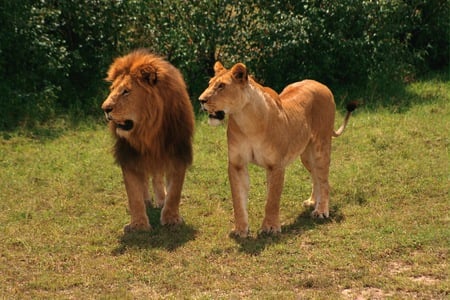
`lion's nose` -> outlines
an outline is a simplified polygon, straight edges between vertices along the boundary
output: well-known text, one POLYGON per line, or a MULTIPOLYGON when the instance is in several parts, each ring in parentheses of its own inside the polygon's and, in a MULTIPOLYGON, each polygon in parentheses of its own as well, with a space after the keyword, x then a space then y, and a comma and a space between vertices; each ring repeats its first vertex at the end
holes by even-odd
POLYGON ((111 112, 113 109, 112 105, 108 103, 104 102, 106 103, 103 103, 102 107, 101 107, 103 111, 107 114, 111 112))

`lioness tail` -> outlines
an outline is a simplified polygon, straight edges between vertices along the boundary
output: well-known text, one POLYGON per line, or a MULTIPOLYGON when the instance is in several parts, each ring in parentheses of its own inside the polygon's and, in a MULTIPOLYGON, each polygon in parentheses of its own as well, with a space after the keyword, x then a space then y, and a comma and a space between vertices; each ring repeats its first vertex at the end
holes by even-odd
POLYGON ((359 106, 359 103, 357 101, 353 101, 349 103, 346 105, 347 113, 341 126, 337 131, 333 131, 333 137, 339 137, 344 131, 347 125, 347 124, 352 112, 359 106))

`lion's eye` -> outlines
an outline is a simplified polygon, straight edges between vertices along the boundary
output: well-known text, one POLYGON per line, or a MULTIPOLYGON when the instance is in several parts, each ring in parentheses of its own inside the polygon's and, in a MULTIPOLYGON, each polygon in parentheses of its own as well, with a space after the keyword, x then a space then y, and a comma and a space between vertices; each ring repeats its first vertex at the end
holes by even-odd
POLYGON ((124 89, 121 94, 122 96, 126 96, 131 92, 127 89, 124 89))
POLYGON ((223 90, 221 89, 225 88, 225 83, 219 83, 218 87, 217 85, 217 90, 223 90))

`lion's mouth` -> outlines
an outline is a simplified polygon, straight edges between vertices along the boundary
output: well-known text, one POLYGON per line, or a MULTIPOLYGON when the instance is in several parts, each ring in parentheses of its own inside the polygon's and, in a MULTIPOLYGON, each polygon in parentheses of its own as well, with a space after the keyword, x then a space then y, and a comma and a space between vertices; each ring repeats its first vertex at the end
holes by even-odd
POLYGON ((133 128, 134 124, 135 123, 131 120, 126 120, 122 123, 118 123, 116 121, 115 123, 117 127, 118 128, 125 131, 129 131, 133 128))
POLYGON ((217 112, 210 113, 208 116, 209 118, 214 119, 220 120, 220 121, 224 119, 225 117, 225 112, 223 111, 215 111, 217 112))
POLYGON ((133 121, 128 119, 124 121, 119 121, 114 119, 109 112, 105 112, 105 114, 107 121, 110 121, 114 123, 118 129, 124 130, 125 131, 129 131, 134 127, 134 123, 133 121))

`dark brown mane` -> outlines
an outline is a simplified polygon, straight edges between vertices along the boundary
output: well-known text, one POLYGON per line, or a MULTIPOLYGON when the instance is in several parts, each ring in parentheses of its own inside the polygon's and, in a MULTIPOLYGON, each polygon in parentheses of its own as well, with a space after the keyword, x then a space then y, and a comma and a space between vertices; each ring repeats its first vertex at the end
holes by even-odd
POLYGON ((135 128, 126 139, 116 135, 115 123, 109 124, 116 139, 114 150, 116 161, 121 165, 136 168, 151 168, 150 172, 157 169, 164 170, 171 166, 165 164, 176 162, 191 165, 193 157, 192 150, 192 141, 194 122, 194 118, 190 101, 182 75, 178 70, 162 58, 141 49, 115 60, 108 72, 107 81, 113 81, 120 76, 128 75, 134 80, 140 82, 140 86, 146 91, 146 97, 142 98, 144 109, 139 109, 140 118, 139 127, 135 128), (143 84, 142 76, 144 67, 146 71, 150 69, 154 72, 151 84, 143 84))

